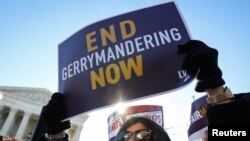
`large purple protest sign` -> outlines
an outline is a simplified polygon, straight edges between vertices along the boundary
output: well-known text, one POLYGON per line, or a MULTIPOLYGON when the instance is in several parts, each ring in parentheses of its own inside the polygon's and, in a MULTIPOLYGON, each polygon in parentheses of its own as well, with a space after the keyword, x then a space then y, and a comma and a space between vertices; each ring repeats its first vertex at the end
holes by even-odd
POLYGON ((189 83, 193 78, 189 77, 184 70, 181 70, 181 66, 184 56, 177 53, 177 45, 181 44, 191 39, 181 16, 174 2, 167 3, 142 9, 117 16, 94 23, 82 29, 64 41, 59 46, 59 91, 66 95, 67 99, 66 101, 68 113, 68 117, 109 105, 122 101, 128 101, 151 96, 179 88, 189 83))

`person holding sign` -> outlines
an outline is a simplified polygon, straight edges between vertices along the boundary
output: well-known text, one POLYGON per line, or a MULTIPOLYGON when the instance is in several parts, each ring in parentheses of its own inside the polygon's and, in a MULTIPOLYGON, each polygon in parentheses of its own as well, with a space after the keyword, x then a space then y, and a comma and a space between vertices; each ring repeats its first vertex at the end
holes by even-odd
POLYGON ((225 82, 222 77, 222 72, 218 66, 218 52, 216 49, 209 47, 204 43, 200 41, 196 40, 190 40, 183 45, 178 45, 179 53, 185 53, 187 54, 182 66, 182 69, 185 69, 189 75, 194 75, 198 72, 196 77, 198 81, 194 91, 201 92, 206 92, 207 96, 207 112, 208 124, 250 124, 250 97, 249 93, 233 94, 228 87, 224 87, 225 82))
POLYGON ((217 136, 219 140, 221 136, 231 136, 244 137, 244 141, 247 137, 249 141, 249 136, 246 133, 250 126, 250 93, 233 94, 228 87, 224 87, 225 83, 222 77, 222 72, 218 65, 218 51, 215 49, 208 46, 201 41, 197 40, 190 40, 183 45, 178 45, 179 53, 186 53, 186 56, 182 65, 182 69, 185 69, 189 75, 197 75, 196 77, 198 81, 194 91, 201 92, 206 92, 207 96, 207 116, 206 114, 208 125, 208 139, 215 140, 217 136))
MULTIPOLYGON (((224 79, 222 77, 222 72, 218 65, 218 51, 215 49, 208 46, 201 41, 195 40, 191 40, 183 44, 178 46, 179 53, 186 54, 186 56, 183 62, 182 69, 186 70, 189 75, 197 75, 196 77, 198 81, 194 91, 201 92, 206 92, 207 96, 207 118, 209 126, 218 126, 223 125, 227 127, 232 127, 233 131, 236 125, 246 127, 244 126, 250 125, 250 97, 249 93, 233 94, 228 87, 224 87, 225 83, 224 79)), ((49 134, 46 136, 44 135, 36 141, 68 141, 68 135, 63 131, 71 127, 69 121, 60 122, 64 118, 65 108, 63 105, 63 101, 64 95, 58 93, 54 93, 49 103, 43 109, 41 116, 47 126, 46 131, 49 134)), ((160 129, 157 127, 159 130, 154 130, 154 123, 150 123, 153 125, 147 125, 142 121, 138 122, 134 122, 140 119, 131 119, 122 126, 120 131, 117 136, 117 141, 142 140, 156 141, 160 138, 161 141, 163 140, 170 141, 170 140, 166 132, 163 134, 164 129, 160 129), (152 137, 152 135, 157 136, 158 132, 164 136, 165 140, 161 137, 152 137)), ((236 131, 231 135, 242 136, 247 136, 246 131, 236 131)), ((214 136, 220 135, 221 136, 221 132, 217 130, 212 132, 214 136)), ((223 132, 222 134, 226 134, 228 132, 223 132)), ((227 134, 230 136, 231 131, 227 134)))

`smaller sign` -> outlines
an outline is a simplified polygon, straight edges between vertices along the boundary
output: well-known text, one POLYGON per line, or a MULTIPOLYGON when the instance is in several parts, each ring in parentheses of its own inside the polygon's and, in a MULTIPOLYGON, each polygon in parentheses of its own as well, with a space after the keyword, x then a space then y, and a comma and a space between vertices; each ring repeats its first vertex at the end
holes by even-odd
POLYGON ((137 106, 133 106, 125 108, 123 111, 116 111, 109 116, 108 119, 108 127, 109 141, 115 141, 117 133, 118 133, 122 125, 126 120, 136 116, 145 117, 150 119, 154 121, 162 127, 164 127, 163 114, 163 110, 162 106, 156 105, 141 105, 137 106))
POLYGON ((199 140, 203 138, 207 135, 208 125, 206 117, 206 112, 207 114, 206 107, 206 103, 207 105, 206 98, 208 96, 204 96, 192 102, 191 112, 190 119, 190 125, 188 131, 188 133, 189 141, 195 141, 199 140))

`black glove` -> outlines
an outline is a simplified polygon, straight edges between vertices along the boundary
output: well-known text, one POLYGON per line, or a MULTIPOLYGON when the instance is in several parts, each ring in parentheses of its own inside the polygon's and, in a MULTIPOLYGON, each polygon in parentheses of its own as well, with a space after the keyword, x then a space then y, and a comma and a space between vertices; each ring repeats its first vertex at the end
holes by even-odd
POLYGON ((70 128, 70 123, 69 119, 68 121, 61 122, 66 116, 66 108, 64 102, 64 95, 59 93, 54 93, 51 98, 48 104, 45 106, 43 108, 41 115, 46 124, 47 129, 47 133, 50 134, 56 134, 61 132, 69 128, 70 128))
POLYGON ((204 89, 213 88, 226 84, 222 77, 222 72, 218 66, 218 52, 216 49, 209 47, 204 43, 200 41, 196 40, 191 40, 182 45, 178 45, 179 53, 187 53, 182 65, 182 69, 185 69, 189 75, 193 76, 197 74, 198 83, 197 84, 195 88, 195 91, 199 92, 203 92, 206 90, 204 89))

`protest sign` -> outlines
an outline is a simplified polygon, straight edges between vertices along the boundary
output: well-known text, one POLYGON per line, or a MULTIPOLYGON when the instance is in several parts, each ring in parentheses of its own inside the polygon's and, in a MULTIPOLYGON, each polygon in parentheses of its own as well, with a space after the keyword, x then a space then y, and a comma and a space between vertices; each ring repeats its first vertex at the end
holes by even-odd
POLYGON ((189 141, 194 141, 201 140, 207 135, 208 125, 206 117, 206 112, 207 114, 206 107, 206 103, 207 105, 206 98, 208 96, 202 96, 202 97, 192 102, 191 112, 190 119, 190 125, 188 131, 188 133, 189 141))
POLYGON ((190 40, 190 36, 179 11, 174 2, 170 2, 130 12, 100 21, 85 27, 64 41, 59 46, 59 92, 66 95, 67 112, 68 117, 99 108, 114 104, 121 101, 127 101, 152 96, 166 92, 172 91, 189 83, 193 78, 189 77, 185 70, 181 70, 181 66, 184 56, 177 53, 177 46, 184 43, 188 40, 190 40))

